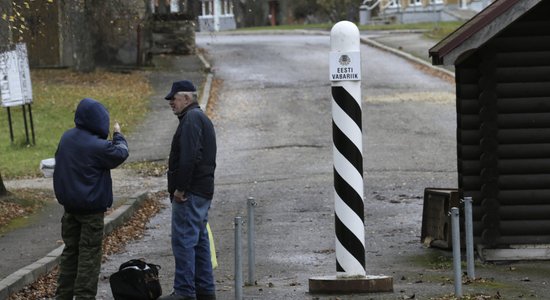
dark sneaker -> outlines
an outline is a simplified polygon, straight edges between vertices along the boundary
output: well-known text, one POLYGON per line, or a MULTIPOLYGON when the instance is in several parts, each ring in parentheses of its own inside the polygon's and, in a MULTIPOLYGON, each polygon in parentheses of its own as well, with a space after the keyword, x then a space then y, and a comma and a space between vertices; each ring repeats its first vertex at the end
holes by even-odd
POLYGON ((196 300, 196 298, 194 297, 184 296, 178 295, 174 293, 171 294, 166 296, 162 296, 157 300, 196 300))
POLYGON ((195 299, 200 300, 216 300, 216 295, 214 294, 197 294, 197 298, 195 299))

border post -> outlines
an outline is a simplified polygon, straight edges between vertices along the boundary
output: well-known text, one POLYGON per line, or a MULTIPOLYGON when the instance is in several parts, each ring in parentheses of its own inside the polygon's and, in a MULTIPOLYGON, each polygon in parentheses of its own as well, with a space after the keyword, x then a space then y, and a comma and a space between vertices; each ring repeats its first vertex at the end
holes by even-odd
POLYGON ((389 292, 393 291, 393 278, 386 276, 374 276, 366 275, 365 262, 365 243, 363 185, 362 122, 361 93, 361 71, 360 36, 357 26, 349 21, 341 21, 334 25, 331 31, 331 51, 329 57, 329 61, 332 101, 332 123, 334 174, 334 186, 336 251, 336 276, 309 278, 309 293, 352 293, 389 292))
POLYGON ((361 67, 359 31, 353 23, 343 21, 334 26, 331 33, 331 58, 330 63, 332 87, 332 128, 333 143, 335 220, 336 242, 337 276, 342 277, 365 276, 365 244, 363 186, 362 121, 361 92, 361 67))

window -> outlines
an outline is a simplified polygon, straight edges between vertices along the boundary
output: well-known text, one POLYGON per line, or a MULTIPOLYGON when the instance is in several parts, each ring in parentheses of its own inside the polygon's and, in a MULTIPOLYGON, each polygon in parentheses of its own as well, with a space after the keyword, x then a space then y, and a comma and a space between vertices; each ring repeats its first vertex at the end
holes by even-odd
POLYGON ((409 4, 412 6, 420 6, 422 5, 422 1, 420 0, 409 0, 409 4))
POLYGON ((400 7, 400 1, 398 0, 389 0, 388 5, 387 7, 389 8, 393 8, 400 7))

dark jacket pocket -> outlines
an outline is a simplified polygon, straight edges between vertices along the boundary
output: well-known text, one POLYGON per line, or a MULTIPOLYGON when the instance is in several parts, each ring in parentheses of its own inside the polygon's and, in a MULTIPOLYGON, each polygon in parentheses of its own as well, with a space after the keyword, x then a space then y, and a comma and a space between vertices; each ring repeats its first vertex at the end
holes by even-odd
POLYGON ((171 195, 172 194, 175 192, 176 188, 177 177, 178 171, 168 171, 167 175, 168 191, 171 195))

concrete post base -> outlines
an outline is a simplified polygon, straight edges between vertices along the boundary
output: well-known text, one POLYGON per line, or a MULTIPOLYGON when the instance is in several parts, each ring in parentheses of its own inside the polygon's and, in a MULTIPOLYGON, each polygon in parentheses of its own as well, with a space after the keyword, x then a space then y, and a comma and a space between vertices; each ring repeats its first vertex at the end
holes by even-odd
POLYGON ((313 277, 309 279, 309 292, 313 294, 339 294, 362 293, 370 293, 393 292, 393 278, 389 276, 380 276, 366 275, 365 277, 359 278, 338 278, 335 276, 331 276, 313 277))

